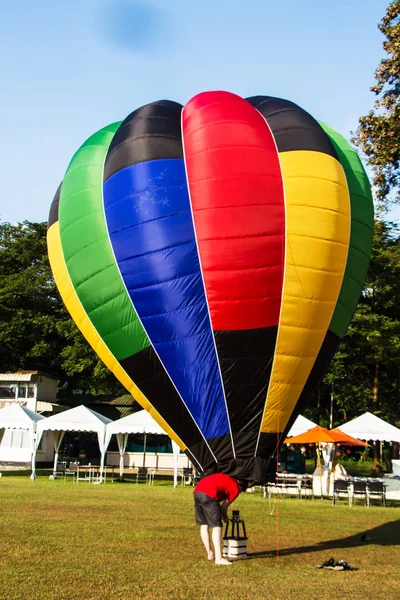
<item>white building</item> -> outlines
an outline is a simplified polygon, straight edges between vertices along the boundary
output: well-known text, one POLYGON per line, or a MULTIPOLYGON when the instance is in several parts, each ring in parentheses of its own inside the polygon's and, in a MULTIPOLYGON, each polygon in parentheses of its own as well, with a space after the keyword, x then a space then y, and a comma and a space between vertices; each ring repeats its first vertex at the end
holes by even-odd
POLYGON ((0 374, 0 408, 6 407, 15 402, 20 404, 35 412, 53 411, 53 406, 56 402, 57 386, 56 380, 37 371, 21 371, 14 373, 8 373, 0 374))
MULTIPOLYGON (((0 374, 0 409, 15 403, 19 404, 35 412, 50 414, 57 411, 56 399, 57 385, 56 380, 37 371, 20 371, 13 373, 6 373, 0 374)), ((31 445, 28 431, 7 429, 0 432, 0 466, 29 466, 31 461, 31 445)), ((53 435, 50 433, 43 436, 37 454, 37 463, 53 461, 54 453, 53 435)))

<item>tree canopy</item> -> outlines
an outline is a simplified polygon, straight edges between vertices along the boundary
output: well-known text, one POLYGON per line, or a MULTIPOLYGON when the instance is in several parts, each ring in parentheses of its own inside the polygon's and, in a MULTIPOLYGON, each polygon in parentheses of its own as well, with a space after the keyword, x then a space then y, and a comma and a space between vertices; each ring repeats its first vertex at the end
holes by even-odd
POLYGON ((400 368, 398 359, 400 350, 400 240, 396 228, 378 220, 375 224, 374 246, 369 270, 362 295, 353 319, 329 370, 325 382, 330 385, 334 395, 337 424, 362 413, 368 410, 392 422, 399 419, 400 368))
POLYGON ((58 378, 60 396, 75 392, 98 393, 122 392, 121 386, 101 362, 82 336, 67 312, 57 290, 51 271, 47 255, 46 233, 47 228, 45 223, 34 223, 26 221, 20 224, 0 223, 0 372, 20 370, 38 370, 58 378))
POLYGON ((376 82, 371 89, 377 97, 372 110, 366 115, 359 118, 359 126, 353 141, 363 151, 369 164, 373 170, 376 197, 381 207, 388 208, 391 202, 400 200, 400 195, 400 31, 400 0, 396 0, 388 6, 386 13, 378 27, 384 36, 383 46, 386 56, 381 61, 374 74, 376 82))

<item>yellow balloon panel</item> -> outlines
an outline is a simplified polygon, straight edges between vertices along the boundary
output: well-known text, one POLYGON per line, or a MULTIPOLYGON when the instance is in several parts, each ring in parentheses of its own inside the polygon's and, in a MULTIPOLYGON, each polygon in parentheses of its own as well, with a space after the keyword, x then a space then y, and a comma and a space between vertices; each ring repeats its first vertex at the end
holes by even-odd
POLYGON ((285 192, 286 231, 285 266, 282 303, 275 354, 262 424, 261 431, 267 433, 281 432, 287 424, 315 361, 330 323, 340 290, 347 261, 350 233, 350 198, 343 168, 337 160, 326 154, 310 151, 282 152, 280 156, 285 192))

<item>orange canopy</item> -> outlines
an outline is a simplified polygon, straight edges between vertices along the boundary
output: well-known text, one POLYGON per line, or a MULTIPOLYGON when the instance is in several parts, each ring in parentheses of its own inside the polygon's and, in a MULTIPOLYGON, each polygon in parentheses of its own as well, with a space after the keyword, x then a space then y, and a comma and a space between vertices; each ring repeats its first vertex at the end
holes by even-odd
POLYGON ((338 429, 329 430, 319 426, 316 426, 299 435, 291 437, 285 439, 284 443, 299 444, 322 443, 339 443, 350 446, 361 446, 368 447, 368 444, 362 441, 352 437, 344 433, 338 429))

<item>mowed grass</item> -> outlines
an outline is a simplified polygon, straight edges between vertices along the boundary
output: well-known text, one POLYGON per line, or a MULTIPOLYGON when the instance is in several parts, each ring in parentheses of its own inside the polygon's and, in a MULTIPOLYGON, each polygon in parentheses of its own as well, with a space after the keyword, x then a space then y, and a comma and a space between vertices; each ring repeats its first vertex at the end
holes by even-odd
POLYGON ((4 476, 0 480, 0 598, 8 600, 189 599, 245 600, 249 599, 316 600, 378 599, 393 600, 400 598, 400 504, 387 507, 357 505, 350 508, 344 500, 333 508, 329 500, 279 499, 276 505, 258 494, 242 494, 233 505, 245 520, 248 536, 248 557, 237 561, 232 567, 217 566, 207 561, 193 517, 192 487, 174 488, 170 482, 156 482, 154 486, 131 483, 108 483, 102 486, 40 477, 33 483, 28 477, 4 476), (346 561, 357 570, 338 572, 315 568, 331 556, 346 561), (371 539, 367 543, 360 540, 364 533, 371 539))

